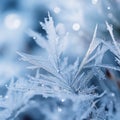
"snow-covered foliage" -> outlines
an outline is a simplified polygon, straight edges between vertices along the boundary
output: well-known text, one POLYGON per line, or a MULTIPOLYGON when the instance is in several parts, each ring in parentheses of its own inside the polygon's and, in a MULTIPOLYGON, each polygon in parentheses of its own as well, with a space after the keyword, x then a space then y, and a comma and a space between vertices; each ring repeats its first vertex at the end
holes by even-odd
POLYGON ((114 76, 111 70, 120 71, 120 67, 117 67, 114 64, 112 65, 104 63, 103 59, 104 59, 107 52, 111 52, 115 58, 116 64, 119 66, 120 64, 120 46, 114 38, 112 26, 106 22, 106 25, 112 39, 112 42, 108 41, 104 41, 96 37, 97 29, 97 25, 96 25, 92 40, 85 56, 81 62, 79 56, 73 61, 68 57, 64 54, 66 49, 66 44, 65 44, 68 40, 68 33, 63 33, 55 27, 52 17, 48 13, 48 18, 45 18, 45 23, 39 23, 46 32, 48 36, 44 37, 39 33, 29 30, 29 35, 34 37, 35 42, 42 48, 44 49, 47 55, 46 56, 36 56, 30 55, 23 53, 17 52, 23 58, 21 59, 28 62, 32 65, 27 68, 37 71, 35 76, 29 76, 25 79, 22 78, 17 80, 12 79, 5 87, 7 88, 6 96, 1 96, 0 101, 0 120, 20 120, 19 116, 21 112, 25 111, 29 107, 36 106, 38 110, 46 116, 44 120, 76 120, 119 120, 120 116, 119 103, 120 98, 119 91, 120 83, 119 79, 114 76), (52 112, 49 107, 45 106, 41 111, 40 107, 43 105, 41 103, 42 101, 38 99, 36 101, 33 97, 37 95, 40 97, 42 94, 44 101, 48 99, 48 100, 52 101, 54 98, 54 102, 52 108, 52 112), (68 102, 71 102, 71 106, 68 107, 68 102), (57 104, 58 100, 60 105, 57 104))

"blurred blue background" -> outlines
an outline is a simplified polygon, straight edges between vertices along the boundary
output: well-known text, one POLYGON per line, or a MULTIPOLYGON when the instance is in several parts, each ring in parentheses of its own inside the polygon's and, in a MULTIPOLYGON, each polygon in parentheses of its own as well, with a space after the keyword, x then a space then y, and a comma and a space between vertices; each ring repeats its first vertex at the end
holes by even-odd
MULTIPOLYGON (((44 36, 46 35, 45 31, 40 26, 39 22, 44 22, 44 18, 48 16, 48 11, 53 18, 56 28, 56 32, 59 28, 64 32, 60 34, 63 34, 67 31, 69 34, 69 40, 66 44, 66 48, 67 48, 66 52, 72 59, 77 56, 83 57, 88 47, 92 37, 96 24, 98 24, 98 29, 97 36, 105 40, 110 40, 109 36, 105 26, 105 21, 107 21, 113 25, 114 27, 116 39, 119 41, 120 23, 120 17, 119 13, 120 9, 120 0, 1 0, 0 3, 0 84, 1 86, 5 84, 13 77, 17 77, 26 76, 30 71, 24 68, 28 65, 27 64, 19 60, 19 56, 17 55, 17 51, 24 52, 29 54, 40 55, 40 54, 45 55, 42 49, 36 44, 34 40, 34 35, 32 38, 27 34, 29 29, 31 29, 42 34, 44 36)), ((69 100, 64 106, 68 107, 71 104, 69 100)), ((4 89, 1 89, 0 93, 3 94, 4 89)), ((40 95, 38 99, 41 99, 40 95)))

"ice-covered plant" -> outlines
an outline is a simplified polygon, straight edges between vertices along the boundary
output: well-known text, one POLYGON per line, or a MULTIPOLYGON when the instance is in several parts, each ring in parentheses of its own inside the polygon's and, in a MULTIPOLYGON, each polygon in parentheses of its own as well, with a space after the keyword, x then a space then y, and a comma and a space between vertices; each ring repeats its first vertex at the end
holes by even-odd
MULTIPOLYGON (((28 86, 28 82, 25 79, 21 78, 16 81, 13 79, 11 79, 9 83, 4 86, 8 89, 5 95, 2 96, 1 94, 0 101, 0 119, 2 120, 6 120, 15 112, 17 116, 17 112, 18 112, 18 115, 20 111, 18 111, 16 112, 17 109, 21 107, 21 106, 27 102, 27 101, 31 96, 30 97, 30 92, 28 91, 24 91, 24 87, 27 87, 28 86)), ((13 116, 12 120, 15 118, 13 116)))
MULTIPOLYGON (((109 25, 107 21, 106 23, 107 29, 110 34, 112 41, 105 41, 101 40, 102 44, 103 44, 103 48, 106 49, 102 57, 102 58, 109 52, 111 52, 113 55, 110 56, 112 61, 112 56, 114 61, 115 62, 110 63, 110 61, 106 61, 109 63, 105 63, 103 58, 102 60, 102 62, 99 62, 95 64, 92 64, 84 67, 88 68, 91 67, 95 68, 96 72, 95 76, 96 75, 98 77, 99 83, 101 87, 99 87, 103 90, 106 90, 106 96, 101 99, 101 101, 104 106, 104 111, 106 107, 107 115, 105 118, 109 120, 117 120, 119 119, 119 115, 120 109, 119 111, 120 104, 119 99, 120 101, 120 92, 119 87, 120 89, 120 84, 119 75, 117 76, 116 72, 120 73, 120 65, 119 61, 120 57, 120 46, 118 42, 116 41, 113 33, 113 29, 112 25, 109 25), (114 73, 112 73, 113 71, 114 69, 114 73)), ((101 58, 97 59, 100 60, 100 59, 101 58)))
POLYGON ((80 64, 79 57, 78 59, 77 57, 75 62, 71 64, 67 61, 70 59, 66 56, 64 56, 64 49, 65 51, 64 45, 68 39, 67 38, 67 33, 63 36, 60 35, 56 30, 51 16, 49 14, 48 18, 45 19, 45 23, 40 23, 43 29, 46 31, 47 35, 47 40, 39 34, 35 32, 29 30, 29 34, 34 37, 38 45, 46 50, 47 54, 46 58, 38 56, 34 56, 23 53, 18 53, 21 57, 22 55, 22 60, 26 61, 32 64, 29 68, 33 69, 37 69, 36 77, 30 77, 29 81, 31 84, 35 84, 35 88, 33 87, 28 89, 34 89, 36 94, 41 94, 45 97, 57 97, 61 99, 71 99, 77 104, 75 108, 76 112, 77 110, 79 111, 76 116, 77 116, 76 119, 80 119, 89 118, 92 111, 94 107, 96 102, 94 100, 100 98, 98 97, 100 96, 95 93, 95 86, 89 84, 94 75, 92 69, 85 69, 84 66, 92 62, 96 62, 95 59, 98 55, 103 54, 104 54, 105 50, 101 52, 99 52, 101 43, 99 40, 96 40, 96 36, 97 26, 96 26, 92 41, 88 50, 84 58, 80 64), (81 106, 81 110, 78 110, 80 106, 81 106), (82 107, 81 105, 82 102, 82 107))
POLYGON ((88 82, 92 79, 93 75, 91 71, 87 71, 86 74, 83 70, 83 67, 95 58, 97 56, 94 56, 90 58, 89 57, 97 46, 98 46, 98 42, 94 42, 96 34, 97 27, 96 27, 92 42, 91 43, 90 47, 86 55, 81 64, 80 65, 79 56, 74 63, 70 64, 68 62, 69 58, 66 56, 64 56, 64 45, 67 40, 67 34, 63 36, 61 36, 58 34, 57 34, 52 18, 49 14, 48 21, 46 17, 45 21, 45 25, 44 23, 40 23, 43 28, 46 31, 47 35, 47 40, 39 34, 35 32, 31 31, 30 32, 31 35, 37 38, 35 40, 38 44, 39 45, 46 50, 47 54, 47 57, 44 58, 44 56, 34 56, 23 53, 18 53, 22 58, 22 60, 27 61, 33 65, 28 68, 35 69, 37 69, 36 77, 31 77, 31 81, 30 82, 36 83, 37 87, 41 92, 39 93, 41 94, 45 97, 51 96, 63 97, 67 96, 66 97, 76 96, 82 95, 83 91, 84 93, 84 98, 86 94, 87 95, 86 98, 89 94, 89 97, 91 93, 94 89, 94 87, 90 87, 90 88, 87 86, 88 82), (40 72, 43 70, 44 70, 44 72, 40 72))
MULTIPOLYGON (((29 78, 25 79, 12 80, 6 87, 8 90, 6 96, 8 96, 6 100, 5 97, 0 98, 0 116, 1 120, 7 119, 10 120, 16 120, 17 116, 19 116, 20 112, 25 110, 25 105, 36 95, 42 95, 45 99, 50 98, 59 99, 60 103, 65 106, 64 101, 69 101, 68 100, 72 101, 70 114, 68 115, 67 111, 67 107, 57 107, 58 113, 56 110, 56 106, 54 112, 47 111, 46 115, 48 115, 50 120, 56 119, 61 120, 61 119, 76 120, 118 120, 119 112, 118 106, 119 104, 119 81, 115 82, 115 78, 111 75, 110 69, 119 71, 120 68, 113 65, 104 64, 104 58, 108 51, 112 52, 118 64, 120 63, 119 57, 120 53, 119 51, 120 47, 119 43, 116 42, 112 31, 112 27, 107 23, 106 24, 112 38, 113 42, 106 41, 96 38, 97 26, 96 26, 91 43, 85 56, 81 62, 78 56, 75 61, 71 62, 69 57, 64 54, 65 50, 65 44, 68 40, 68 33, 61 34, 63 31, 56 29, 52 18, 48 13, 48 18, 45 18, 45 23, 40 23, 43 29, 46 31, 47 35, 48 36, 44 37, 39 33, 35 32, 31 30, 29 31, 29 35, 34 37, 34 39, 39 46, 45 50, 47 56, 36 56, 30 55, 23 53, 17 53, 23 58, 21 59, 30 63, 29 69, 33 69, 37 72, 35 76, 29 76, 29 78), (12 105, 12 103, 13 102, 16 104, 12 105)), ((42 112, 45 113, 45 111, 43 108, 42 112)), ((48 117, 45 118, 48 119, 48 117)))

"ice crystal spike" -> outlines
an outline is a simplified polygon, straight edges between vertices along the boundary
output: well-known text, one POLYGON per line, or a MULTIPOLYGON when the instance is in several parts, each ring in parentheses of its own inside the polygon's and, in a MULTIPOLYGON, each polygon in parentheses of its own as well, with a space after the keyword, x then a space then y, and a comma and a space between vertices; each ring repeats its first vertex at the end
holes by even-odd
POLYGON ((108 30, 113 41, 113 45, 114 44, 117 51, 120 56, 120 49, 117 43, 113 34, 113 26, 109 24, 107 23, 109 22, 106 22, 107 30, 108 30))
POLYGON ((81 63, 76 75, 75 78, 77 77, 83 68, 83 67, 86 63, 87 60, 89 56, 94 50, 97 46, 97 44, 94 44, 95 39, 96 37, 97 29, 98 25, 96 25, 93 36, 92 40, 90 44, 87 52, 82 62, 81 63))

